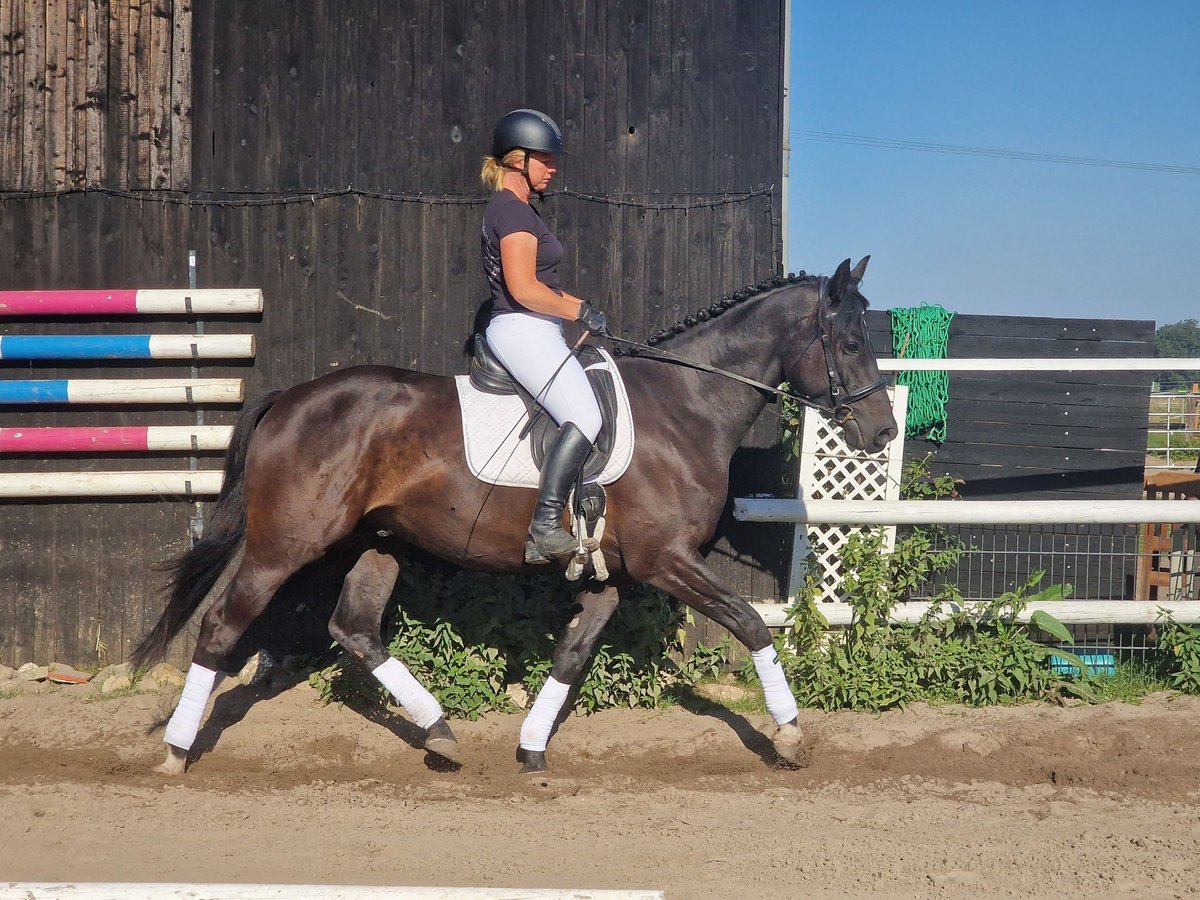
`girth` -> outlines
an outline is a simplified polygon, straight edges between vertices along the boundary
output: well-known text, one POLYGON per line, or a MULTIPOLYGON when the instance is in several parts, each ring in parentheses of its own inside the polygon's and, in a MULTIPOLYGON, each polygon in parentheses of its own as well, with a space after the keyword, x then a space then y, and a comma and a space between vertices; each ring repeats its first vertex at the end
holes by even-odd
MULTIPOLYGON (((520 436, 529 435, 531 453, 534 464, 540 471, 545 455, 557 436, 559 427, 542 405, 521 385, 512 376, 490 349, 483 334, 475 334, 474 349, 469 369, 469 378, 472 386, 485 393, 500 395, 513 394, 520 396, 526 407, 527 419, 520 436)), ((602 425, 592 451, 582 469, 581 477, 585 479, 594 477, 603 471, 614 445, 616 425, 616 394, 612 375, 606 368, 592 367, 605 360, 594 347, 584 346, 579 352, 578 357, 594 393, 601 413, 602 425)))

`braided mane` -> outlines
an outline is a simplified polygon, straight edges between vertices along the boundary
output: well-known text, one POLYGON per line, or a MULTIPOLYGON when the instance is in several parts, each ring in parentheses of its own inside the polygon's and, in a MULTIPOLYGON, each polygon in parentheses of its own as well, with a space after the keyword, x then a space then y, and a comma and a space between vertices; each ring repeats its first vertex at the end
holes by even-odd
POLYGON ((716 301, 709 306, 702 308, 671 325, 652 333, 644 342, 653 346, 689 329, 700 323, 719 316, 736 305, 773 290, 790 285, 813 282, 817 278, 802 271, 799 273, 779 274, 743 288, 716 301))

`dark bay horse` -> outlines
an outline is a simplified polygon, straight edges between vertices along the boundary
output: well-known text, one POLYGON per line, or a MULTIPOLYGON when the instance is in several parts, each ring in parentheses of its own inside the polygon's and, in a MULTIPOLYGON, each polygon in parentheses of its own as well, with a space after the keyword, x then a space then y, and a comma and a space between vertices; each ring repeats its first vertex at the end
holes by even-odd
MULTIPOLYGON (((394 536, 385 549, 366 549, 347 576, 328 628, 333 638, 373 671, 392 663, 381 641, 381 621, 407 547, 416 547, 464 567, 499 573, 546 572, 523 562, 525 534, 537 491, 484 484, 468 472, 454 379, 390 367, 362 366, 327 375, 263 398, 244 411, 231 440, 224 484, 204 538, 176 561, 169 605, 130 658, 140 667, 161 658, 243 544, 244 553, 232 581, 204 616, 188 682, 171 723, 191 717, 191 735, 175 739, 168 725, 166 773, 181 774, 216 674, 223 670, 235 645, 286 579, 364 527, 394 536)), ((752 607, 710 572, 698 550, 713 534, 727 497, 729 460, 769 399, 767 390, 657 356, 656 349, 772 386, 788 380, 792 391, 835 416, 850 446, 875 452, 897 435, 897 428, 865 327, 866 300, 858 290, 868 260, 852 270, 847 259, 831 278, 781 275, 723 299, 650 339, 656 348, 617 359, 632 407, 636 447, 628 471, 608 487, 607 523, 601 546, 611 577, 607 583, 581 581, 576 614, 554 652, 551 679, 561 686, 574 684, 622 596, 635 581, 651 584, 724 626, 752 652, 771 647, 772 636, 752 607)), ((435 711, 426 715, 426 748, 457 763, 458 745, 436 702, 425 692, 435 711)), ((780 671, 778 681, 793 709, 791 721, 780 721, 763 678, 776 728, 772 741, 782 757, 792 758, 800 747, 793 700, 780 671)), ((524 752, 525 770, 545 768, 544 750, 524 752)), ((413 709, 386 680, 411 716, 413 709)))

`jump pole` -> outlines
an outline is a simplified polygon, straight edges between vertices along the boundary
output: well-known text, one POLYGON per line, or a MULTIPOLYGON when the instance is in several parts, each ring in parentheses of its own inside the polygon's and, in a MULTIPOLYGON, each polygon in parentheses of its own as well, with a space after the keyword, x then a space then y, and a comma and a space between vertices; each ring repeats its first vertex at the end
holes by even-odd
POLYGON ((0 405, 58 404, 124 404, 128 403, 185 404, 207 403, 224 404, 241 404, 244 399, 243 380, 236 378, 197 378, 193 379, 92 379, 0 381, 0 405))
POLYGON ((123 335, 0 335, 0 360, 109 360, 118 359, 139 360, 162 359, 247 359, 255 356, 254 336, 247 334, 175 335, 127 334, 123 335))
POLYGON ((263 298, 261 289, 155 289, 0 291, 0 316, 36 317, 62 315, 102 316, 125 315, 197 315, 251 314, 263 312, 263 298))
POLYGON ((0 454, 23 453, 108 452, 205 451, 223 450, 227 447, 232 433, 232 426, 122 426, 118 427, 35 427, 31 428, 7 427, 0 428, 0 454))
POLYGON ((218 470, 148 471, 34 472, 18 472, 0 473, 0 499, 29 499, 166 496, 184 497, 219 495, 224 473, 218 470))
POLYGON ((189 884, 73 883, 40 883, 0 882, 0 900, 177 900, 359 900, 517 900, 664 900, 664 892, 655 890, 590 890, 475 887, 417 887, 349 885, 189 884))

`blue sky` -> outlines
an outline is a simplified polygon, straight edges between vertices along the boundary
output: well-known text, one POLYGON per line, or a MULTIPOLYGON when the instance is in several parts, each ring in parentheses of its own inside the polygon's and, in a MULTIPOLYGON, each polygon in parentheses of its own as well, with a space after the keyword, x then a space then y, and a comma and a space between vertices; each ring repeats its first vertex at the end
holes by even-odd
POLYGON ((793 0, 788 268, 828 273, 845 257, 873 256, 863 290, 878 309, 934 303, 960 313, 1155 320, 1159 325, 1200 317, 1200 171, 1189 174, 872 147, 810 139, 806 132, 1200 169, 1200 1, 1041 0, 890 2, 793 0))

